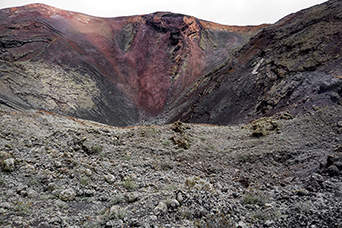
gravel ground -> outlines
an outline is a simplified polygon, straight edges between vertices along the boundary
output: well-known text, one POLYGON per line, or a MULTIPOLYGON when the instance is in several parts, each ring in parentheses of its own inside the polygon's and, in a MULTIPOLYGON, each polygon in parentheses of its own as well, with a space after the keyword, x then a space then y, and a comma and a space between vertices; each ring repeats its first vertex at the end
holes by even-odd
POLYGON ((305 114, 295 117, 284 113, 274 116, 260 119, 252 123, 232 126, 197 125, 178 122, 171 125, 119 128, 84 120, 65 117, 41 111, 25 113, 0 105, 0 227, 7 227, 242 227, 342 227, 342 127, 341 106, 320 107, 314 106, 305 114))

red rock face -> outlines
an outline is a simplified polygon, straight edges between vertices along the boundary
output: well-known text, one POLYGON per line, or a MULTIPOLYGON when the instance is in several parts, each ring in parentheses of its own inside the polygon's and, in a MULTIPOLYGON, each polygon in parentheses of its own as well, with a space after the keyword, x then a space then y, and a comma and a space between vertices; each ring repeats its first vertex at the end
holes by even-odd
POLYGON ((288 95, 280 96, 276 94, 290 94, 279 89, 288 83, 293 84, 289 78, 291 74, 298 72, 318 71, 332 74, 336 78, 340 77, 340 71, 338 57, 341 52, 340 5, 339 1, 331 1, 320 6, 288 16, 274 25, 248 26, 225 26, 205 21, 189 16, 164 12, 138 16, 114 18, 100 18, 62 10, 40 4, 34 4, 16 8, 4 9, 0 11, 0 101, 22 107, 40 108, 59 113, 121 126, 148 123, 165 123, 178 120, 207 123, 226 124, 244 121, 281 109, 280 105, 289 100, 288 95))
POLYGON ((171 110, 186 101, 184 97, 192 86, 202 77, 228 59, 231 48, 245 42, 246 38, 262 27, 237 27, 225 26, 199 20, 193 17, 163 12, 147 15, 117 18, 98 18, 82 14, 60 10, 49 6, 38 4, 34 4, 21 7, 1 10, 2 27, 0 27, 2 48, 1 58, 13 62, 43 62, 49 64, 54 64, 67 68, 79 69, 84 68, 88 71, 95 71, 97 76, 97 83, 105 78, 109 83, 108 90, 119 90, 124 98, 130 101, 142 116, 149 117, 155 117, 167 110, 171 110))

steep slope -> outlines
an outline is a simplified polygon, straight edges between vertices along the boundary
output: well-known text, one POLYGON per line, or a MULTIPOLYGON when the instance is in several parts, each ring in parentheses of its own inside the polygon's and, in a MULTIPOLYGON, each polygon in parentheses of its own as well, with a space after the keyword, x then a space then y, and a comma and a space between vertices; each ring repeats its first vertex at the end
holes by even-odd
POLYGON ((197 123, 230 124, 247 122, 264 115, 268 116, 285 111, 294 114, 311 111, 312 106, 331 105, 341 105, 342 87, 341 47, 342 43, 342 1, 332 0, 323 4, 289 15, 272 25, 250 26, 226 26, 200 20, 194 17, 166 12, 159 12, 147 15, 115 18, 98 18, 78 13, 61 10, 41 4, 33 4, 21 7, 0 10, 0 17, 2 24, 0 28, 0 102, 19 109, 43 109, 61 114, 93 120, 117 126, 123 126, 145 124, 163 124, 178 120, 197 123))
POLYGON ((183 111, 174 119, 180 119, 184 121, 221 124, 228 124, 245 122, 264 115, 272 115, 280 111, 287 111, 294 114, 310 111, 313 105, 342 105, 342 57, 342 1, 333 0, 325 3, 290 15, 261 31, 240 49, 236 51, 220 70, 207 75, 204 79, 198 81, 198 85, 189 96, 201 95, 197 102, 183 111))
POLYGON ((249 38, 266 25, 253 27, 224 26, 199 20, 193 17, 165 12, 161 12, 148 15, 116 18, 98 18, 78 13, 70 12, 39 4, 34 4, 26 6, 0 10, 0 17, 2 24, 0 28, 1 58, 0 84, 1 88, 0 97, 3 102, 25 108, 30 107, 93 120, 120 126, 139 124, 145 121, 160 119, 160 123, 168 122, 170 114, 188 100, 185 96, 199 79, 226 61, 232 48, 244 44, 249 38))

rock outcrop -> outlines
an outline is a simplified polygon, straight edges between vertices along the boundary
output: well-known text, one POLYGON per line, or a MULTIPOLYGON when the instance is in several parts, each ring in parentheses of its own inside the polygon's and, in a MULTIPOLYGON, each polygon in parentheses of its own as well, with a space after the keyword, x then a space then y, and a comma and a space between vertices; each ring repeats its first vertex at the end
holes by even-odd
POLYGON ((342 5, 340 1, 333 0, 288 16, 273 25, 247 26, 225 26, 201 20, 194 17, 166 12, 159 12, 147 15, 113 18, 100 18, 73 12, 66 11, 40 4, 33 4, 15 8, 4 9, 0 11, 0 64, 0 101, 12 107, 23 110, 32 109, 41 109, 65 115, 93 120, 117 126, 124 126, 146 124, 163 124, 178 120, 198 123, 229 124, 247 122, 263 115, 269 115, 285 109, 292 114, 305 111, 305 107, 317 104, 341 104, 342 85, 341 50, 342 5))

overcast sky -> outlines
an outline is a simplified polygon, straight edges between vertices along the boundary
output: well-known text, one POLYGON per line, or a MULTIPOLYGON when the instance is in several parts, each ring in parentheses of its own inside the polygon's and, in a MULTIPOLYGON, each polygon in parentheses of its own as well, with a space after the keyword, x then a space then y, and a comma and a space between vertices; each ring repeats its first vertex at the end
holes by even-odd
MULTIPOLYGON (((311 6, 325 2, 327 0, 144 0, 121 0, 117 1, 113 0, 40 0, 39 2, 62 9, 79 12, 95 16, 110 17, 127 16, 152 13, 158 11, 169 11, 194 16, 201 19, 228 25, 256 25, 264 23, 273 23, 285 16, 289 14, 311 6)), ((23 0, 0 0, 0 9, 4 8, 23 5, 33 3, 37 3, 37 1, 23 0)))

